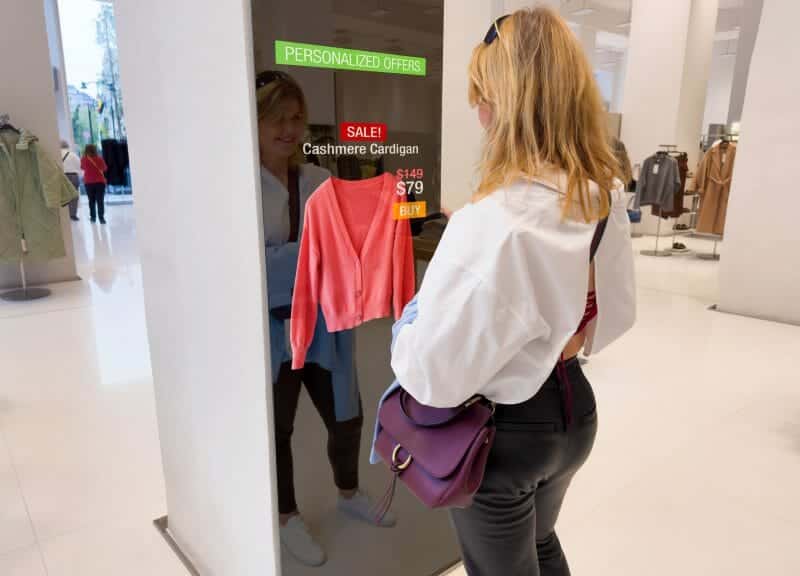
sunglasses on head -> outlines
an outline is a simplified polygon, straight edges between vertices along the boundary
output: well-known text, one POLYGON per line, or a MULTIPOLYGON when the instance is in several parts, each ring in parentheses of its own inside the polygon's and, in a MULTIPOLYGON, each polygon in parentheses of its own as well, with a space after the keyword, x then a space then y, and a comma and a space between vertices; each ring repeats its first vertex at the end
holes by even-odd
POLYGON ((495 20, 486 34, 483 41, 487 45, 492 44, 499 36, 499 30, 501 23, 511 15, 507 14, 495 20))
POLYGON ((273 70, 269 70, 258 74, 256 77, 256 89, 259 89, 277 80, 289 80, 289 75, 281 71, 273 70))

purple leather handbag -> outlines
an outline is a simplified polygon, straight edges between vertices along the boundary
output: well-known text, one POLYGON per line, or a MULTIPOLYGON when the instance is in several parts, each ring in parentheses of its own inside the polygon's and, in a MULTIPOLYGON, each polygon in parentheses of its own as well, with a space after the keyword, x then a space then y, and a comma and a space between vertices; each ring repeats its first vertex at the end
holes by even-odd
POLYGON ((472 502, 473 496, 482 483, 486 464, 495 437, 494 404, 478 395, 456 408, 440 409, 422 405, 400 387, 383 402, 378 416, 381 426, 375 445, 376 451, 393 473, 392 484, 376 510, 376 515, 380 520, 390 507, 398 478, 428 507, 468 507, 472 502))

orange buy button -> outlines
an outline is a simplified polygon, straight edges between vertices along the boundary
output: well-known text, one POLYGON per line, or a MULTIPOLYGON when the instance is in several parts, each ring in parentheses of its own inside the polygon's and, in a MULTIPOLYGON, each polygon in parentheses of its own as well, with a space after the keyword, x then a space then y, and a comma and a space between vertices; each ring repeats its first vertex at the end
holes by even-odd
POLYGON ((425 217, 427 215, 426 206, 426 201, 418 201, 414 202, 400 202, 393 204, 393 220, 406 220, 425 217))

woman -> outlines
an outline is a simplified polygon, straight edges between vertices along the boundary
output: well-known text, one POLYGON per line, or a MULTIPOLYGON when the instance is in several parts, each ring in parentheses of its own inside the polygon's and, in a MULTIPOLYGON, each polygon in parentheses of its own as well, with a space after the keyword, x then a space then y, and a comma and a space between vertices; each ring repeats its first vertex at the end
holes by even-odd
POLYGON ((451 408, 480 393, 496 403, 497 434, 481 486, 471 507, 451 512, 469 575, 568 575, 569 569, 554 528, 570 481, 591 452, 597 426, 594 395, 577 359, 577 353, 601 350, 631 327, 635 314, 633 268, 627 216, 617 164, 606 138, 602 104, 588 61, 566 23, 549 8, 518 11, 496 21, 474 51, 469 70, 469 97, 485 130, 479 187, 471 203, 453 215, 417 294, 417 318, 398 329, 391 364, 400 384, 422 404, 451 408), (600 239, 595 258, 590 262, 592 238, 600 239))
POLYGON ((100 224, 106 224, 105 217, 105 207, 104 200, 106 188, 106 181, 105 174, 107 167, 102 157, 98 153, 95 144, 87 144, 84 149, 84 153, 80 165, 84 175, 84 183, 89 202, 90 212, 90 220, 94 223, 99 215, 100 224))
MULTIPOLYGON (((286 342, 297 259, 299 238, 302 233, 305 204, 309 197, 331 174, 326 170, 305 162, 300 146, 306 130, 308 114, 305 99, 300 87, 288 74, 268 70, 257 77, 257 104, 264 232, 266 245, 274 408, 276 424, 276 453, 281 543, 303 564, 315 566, 325 563, 325 553, 312 536, 299 513, 294 492, 291 440, 301 387, 305 387, 328 432, 328 453, 339 495, 338 508, 363 521, 374 523, 373 502, 359 487, 358 469, 363 418, 355 374, 352 331, 328 333, 322 313, 303 370, 292 371, 290 350, 286 342)), ((396 521, 391 514, 379 524, 390 527, 396 521)))

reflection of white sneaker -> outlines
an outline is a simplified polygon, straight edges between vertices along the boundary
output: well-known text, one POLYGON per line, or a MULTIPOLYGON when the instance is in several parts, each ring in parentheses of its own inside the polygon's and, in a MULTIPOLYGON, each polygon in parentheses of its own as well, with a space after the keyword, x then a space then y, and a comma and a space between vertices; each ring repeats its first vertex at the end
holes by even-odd
POLYGON ((299 515, 295 515, 289 519, 286 525, 280 526, 279 532, 281 542, 286 548, 297 560, 306 565, 314 567, 320 566, 326 562, 326 556, 324 551, 314 539, 305 523, 299 515))
POLYGON ((370 496, 363 491, 359 490, 352 498, 345 498, 340 495, 338 501, 338 509, 354 517, 370 524, 382 527, 391 527, 395 525, 397 521, 396 515, 389 510, 379 523, 375 516, 375 504, 370 496))

